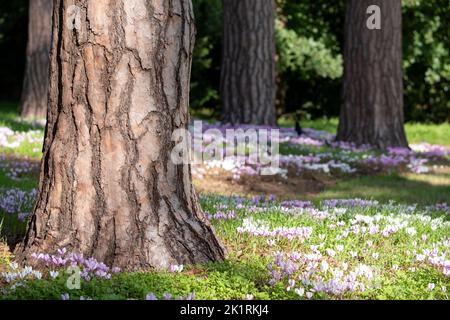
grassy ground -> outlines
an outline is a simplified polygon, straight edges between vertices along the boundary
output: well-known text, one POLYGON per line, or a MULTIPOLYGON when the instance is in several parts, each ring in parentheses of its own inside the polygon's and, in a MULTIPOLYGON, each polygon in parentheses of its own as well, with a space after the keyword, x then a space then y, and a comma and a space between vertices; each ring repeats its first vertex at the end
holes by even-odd
MULTIPOLYGON (((228 249, 227 262, 186 268, 182 273, 157 272, 135 273, 124 272, 112 276, 111 280, 94 279, 90 281, 82 281, 80 289, 70 290, 66 287, 69 276, 62 268, 54 280, 50 277, 47 270, 43 270, 43 280, 18 281, 26 285, 2 292, 2 288, 10 288, 0 279, 0 299, 60 299, 62 294, 68 293, 74 299, 91 297, 97 299, 143 299, 150 292, 161 298, 165 292, 179 297, 195 291, 197 299, 245 299, 251 296, 256 299, 297 299, 306 297, 293 289, 302 287, 313 294, 313 299, 449 299, 442 288, 450 289, 448 279, 438 267, 416 258, 424 251, 436 248, 439 254, 448 254, 444 239, 448 239, 450 232, 448 223, 449 215, 439 210, 427 211, 426 207, 441 202, 450 202, 450 167, 443 167, 428 174, 412 174, 408 173, 373 176, 343 177, 328 185, 321 193, 297 196, 314 202, 315 210, 292 214, 271 203, 256 204, 250 201, 241 204, 219 195, 203 195, 201 199, 203 209, 212 215, 218 212, 235 213, 231 219, 211 219, 217 233, 228 249), (316 271, 327 282, 336 276, 330 271, 324 271, 324 263, 346 274, 363 264, 371 266, 375 281, 366 277, 359 280, 368 289, 351 291, 340 294, 327 294, 314 291, 310 285, 303 284, 298 280, 291 290, 286 290, 290 280, 276 264, 276 252, 311 254, 315 249, 321 252, 321 259, 316 271), (309 226, 314 231, 310 237, 304 239, 296 238, 292 239, 282 236, 271 242, 271 238, 253 234, 249 231, 237 232, 238 228, 253 222, 265 225, 267 230, 304 228, 309 226), (358 198, 378 200, 382 203, 374 208, 370 206, 338 209, 324 208, 322 200, 334 198, 358 198), (375 233, 354 234, 350 232, 344 237, 341 232, 349 231, 357 225, 362 228, 367 227, 366 222, 358 220, 361 215, 374 219, 371 223, 380 229, 375 233), (270 262, 279 276, 273 285, 268 284, 272 278, 268 268, 270 262), (380 232, 390 228, 397 230, 388 236, 380 232), (327 212, 324 219, 314 215, 321 211, 327 212), (418 203, 419 207, 414 212, 407 206, 418 203), (401 204, 395 205, 383 205, 393 200, 401 204), (328 249, 336 251, 335 255, 330 255, 328 249)), ((450 124, 436 125, 408 124, 406 128, 409 140, 414 143, 425 142, 450 146, 450 124)), ((36 129, 42 136, 44 131, 29 123, 18 120, 16 107, 12 104, 0 104, 0 126, 25 133, 36 129)), ((18 180, 13 180, 0 170, 0 192, 13 188, 29 191, 37 186, 37 178, 35 173, 28 174, 18 180)), ((40 156, 40 143, 30 143, 15 149, 0 147, 0 154, 37 160, 40 156)), ((322 120, 303 122, 305 127, 335 132, 338 119, 322 120)), ((7 247, 0 242, 0 272, 7 270, 14 273, 8 265, 14 259, 7 247)), ((25 224, 15 220, 11 222, 0 217, 0 236, 8 234, 15 227, 23 232, 25 224)), ((300 271, 296 271, 296 276, 308 266, 298 265, 300 271)), ((293 124, 282 120, 281 125, 293 124)), ((282 152, 293 153, 291 149, 282 152)), ((312 150, 302 150, 307 154, 312 150)))
MULTIPOLYGON (((437 144, 446 146, 450 146, 450 123, 436 124, 406 123, 405 128, 409 143, 419 143, 426 142, 432 144, 437 144)), ((338 126, 338 118, 324 119, 308 120, 302 121, 302 126, 325 131, 336 133, 338 126)), ((279 122, 280 126, 292 127, 295 123, 290 119, 282 118, 279 122)))
POLYGON ((36 129, 36 125, 33 125, 31 121, 25 121, 21 120, 18 116, 19 114, 19 110, 17 104, 13 103, 4 102, 0 102, 0 127, 7 127, 15 131, 25 132, 36 129))
MULTIPOLYGON (((324 269, 324 265, 337 272, 347 275, 364 266, 371 266, 368 274, 358 276, 358 283, 365 287, 332 295, 314 291, 311 286, 297 281, 296 287, 302 287, 313 294, 313 299, 447 299, 446 293, 441 288, 448 288, 448 279, 435 267, 427 262, 419 261, 416 255, 435 247, 439 255, 445 248, 442 242, 450 231, 449 226, 442 222, 442 218, 425 221, 419 211, 415 214, 406 207, 388 205, 375 208, 349 208, 344 215, 339 211, 328 210, 330 216, 321 218, 307 214, 291 215, 271 205, 259 205, 256 210, 251 203, 241 205, 215 197, 203 197, 202 206, 208 212, 216 212, 219 207, 236 212, 236 218, 212 221, 219 235, 228 248, 227 262, 211 264, 186 268, 182 273, 155 272, 137 273, 121 273, 112 276, 112 280, 100 280, 82 281, 80 289, 71 290, 66 287, 68 276, 62 269, 54 281, 44 272, 44 280, 26 281, 26 285, 7 292, 3 299, 59 299, 62 294, 68 293, 72 299, 91 297, 98 299, 143 299, 151 292, 161 299, 164 293, 181 296, 195 292, 197 299, 245 299, 249 295, 256 299, 297 299, 306 297, 292 290, 286 291, 290 277, 297 279, 306 266, 298 262, 291 262, 300 269, 288 277, 283 268, 283 256, 277 266, 276 252, 296 253, 306 257, 316 251, 322 253, 314 275, 310 281, 315 281, 315 276, 323 277, 323 282, 332 281, 336 276, 330 271, 324 269), (250 232, 237 232, 238 227, 245 226, 246 219, 267 226, 271 230, 278 228, 313 228, 313 236, 303 239, 280 237, 270 244, 267 237, 254 235, 250 232), (356 226, 363 227, 366 223, 357 219, 362 213, 373 220, 379 231, 372 234, 355 234, 351 232, 343 238, 342 234, 356 226), (387 236, 380 233, 399 223, 406 226, 387 236), (268 269, 270 263, 278 274, 277 281, 270 285, 272 277, 268 269), (428 290, 430 284, 434 285, 435 290, 428 290)), ((436 217, 443 216, 437 211, 436 217)))
POLYGON ((18 117, 19 112, 16 104, 10 103, 0 103, 0 127, 8 128, 16 133, 16 134, 21 135, 24 141, 18 148, 10 148, 0 147, 0 154, 11 156, 22 157, 38 160, 40 160, 42 147, 42 142, 44 134, 44 128, 37 121, 24 121, 18 117))
POLYGON ((375 199, 383 202, 387 202, 391 200, 401 203, 416 203, 424 205, 436 203, 448 202, 450 199, 450 177, 444 175, 428 174, 424 175, 408 174, 399 175, 395 174, 394 175, 361 177, 340 181, 334 186, 315 196, 316 199, 345 198, 354 198, 375 199))
MULTIPOLYGON (((313 197, 321 199, 334 198, 352 198, 356 197, 365 198, 371 198, 383 201, 393 200, 398 202, 427 204, 441 202, 450 201, 450 175, 448 167, 439 173, 423 174, 419 175, 413 174, 371 176, 352 178, 343 181, 339 181, 336 185, 313 197)), ((426 143, 450 146, 450 124, 446 123, 437 125, 431 124, 406 123, 405 128, 409 143, 426 143)), ((307 120, 302 122, 302 126, 335 133, 338 126, 338 118, 325 119, 307 120)), ((293 121, 281 118, 280 125, 289 127, 294 125, 293 121)), ((281 152, 294 154, 297 151, 284 147, 289 150, 284 150, 282 145, 281 152)), ((327 148, 322 148, 321 152, 331 151, 327 148)), ((302 154, 307 154, 312 151, 306 149, 302 154)))

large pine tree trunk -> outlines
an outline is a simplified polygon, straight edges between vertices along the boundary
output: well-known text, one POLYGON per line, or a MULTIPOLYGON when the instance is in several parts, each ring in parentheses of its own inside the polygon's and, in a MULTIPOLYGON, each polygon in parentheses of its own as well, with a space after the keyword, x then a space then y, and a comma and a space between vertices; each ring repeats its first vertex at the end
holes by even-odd
POLYGON ((211 227, 204 217, 191 182, 190 165, 174 165, 170 157, 172 146, 171 135, 175 129, 186 128, 188 121, 189 82, 194 36, 193 10, 190 0, 159 1, 155 0, 87 0, 77 1, 81 8, 79 29, 71 30, 68 9, 72 1, 56 0, 55 5, 54 22, 54 38, 52 43, 49 112, 42 163, 38 201, 24 243, 18 251, 24 258, 35 252, 48 252, 63 247, 94 257, 109 264, 134 270, 151 267, 165 268, 173 264, 191 264, 223 259, 224 252, 211 227))
POLYGON ((22 117, 44 117, 47 112, 47 104, 48 86, 51 38, 52 26, 51 28, 53 0, 29 0, 29 21, 28 30, 27 57, 21 100, 21 113, 22 117))
POLYGON ((401 0, 349 0, 347 4, 344 58, 345 62, 343 86, 343 102, 337 139, 343 141, 348 141, 360 144, 369 144, 383 149, 391 146, 408 147, 404 130, 402 52, 402 17, 401 0), (366 24, 368 17, 367 10, 370 5, 378 5, 381 9, 381 30, 368 28, 366 24))
POLYGON ((222 61, 221 80, 222 120, 227 123, 240 124, 274 125, 276 123, 275 102, 276 89, 275 82, 275 5, 273 0, 223 0, 224 18, 223 51, 222 61))

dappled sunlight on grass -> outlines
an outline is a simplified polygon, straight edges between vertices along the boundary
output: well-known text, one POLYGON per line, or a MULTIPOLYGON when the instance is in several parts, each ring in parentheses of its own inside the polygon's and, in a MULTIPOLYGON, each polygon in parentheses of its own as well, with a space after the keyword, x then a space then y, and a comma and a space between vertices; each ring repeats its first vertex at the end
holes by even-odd
POLYGON ((432 204, 440 202, 450 202, 450 182, 448 178, 433 174, 416 175, 414 174, 405 174, 403 175, 366 176, 340 181, 336 185, 317 195, 313 198, 327 199, 325 198, 352 198, 356 197, 374 199, 382 201, 387 201, 392 200, 404 203, 432 204))
MULTIPOLYGON (((446 146, 450 146, 450 123, 434 124, 406 123, 405 128, 409 144, 410 143, 419 143, 426 142, 432 144, 437 144, 446 146)), ((337 132, 338 124, 339 123, 338 118, 321 118, 313 120, 302 120, 300 124, 304 127, 327 131, 334 134, 337 132)), ((292 118, 282 117, 279 121, 279 125, 283 127, 292 127, 296 124, 292 118)))
POLYGON ((38 129, 39 130, 43 130, 43 124, 45 121, 45 119, 22 119, 18 117, 19 109, 18 105, 14 103, 0 102, 0 127, 7 127, 14 131, 21 132, 25 132, 38 129))
POLYGON ((408 139, 410 143, 418 143, 425 142, 433 144, 437 144, 441 145, 450 146, 450 123, 436 124, 428 124, 408 123, 405 127, 408 139))
MULTIPOLYGON (((445 167, 441 170, 436 172, 423 174, 420 175, 416 174, 404 174, 403 177, 408 180, 413 181, 420 182, 424 182, 429 184, 433 186, 440 186, 450 188, 450 171, 450 167, 445 167)), ((450 202, 450 194, 448 196, 450 202)), ((450 193, 450 189, 449 192, 450 193)))
MULTIPOLYGON (((344 144, 336 144, 330 139, 322 138, 323 132, 305 129, 310 133, 299 137, 292 129, 282 129, 293 134, 280 143, 282 174, 263 176, 234 163, 218 166, 192 167, 193 183, 200 195, 200 201, 206 217, 212 224, 227 250, 227 261, 193 266, 172 266, 165 271, 147 270, 140 272, 117 271, 107 275, 94 272, 100 263, 94 263, 89 278, 83 278, 80 291, 68 290, 66 286, 67 275, 64 270, 68 261, 65 257, 48 256, 48 264, 39 269, 22 268, 14 263, 11 249, 23 238, 28 218, 33 209, 38 177, 41 140, 25 135, 37 128, 18 119, 17 110, 10 106, 0 112, 0 125, 6 138, 0 148, 0 284, 5 293, 0 299, 58 299, 62 298, 130 299, 189 297, 194 293, 197 299, 402 299, 446 298, 447 286, 447 258, 442 255, 448 247, 449 209, 445 203, 450 203, 450 163, 446 151, 432 150, 432 155, 403 149, 386 152, 344 144), (431 284, 437 289, 428 289, 431 284)), ((440 143, 444 139, 447 128, 443 125, 425 133, 422 125, 411 125, 409 130, 418 142, 440 143)), ((336 130, 337 118, 302 122, 305 127, 332 132, 336 130)), ((279 124, 294 125, 282 119, 279 124)), ((39 135, 43 135, 42 129, 37 129, 39 135)))
MULTIPOLYGON (((0 272, 6 271, 7 268, 9 264, 13 259, 12 253, 10 251, 5 241, 0 240, 0 272)), ((0 221, 0 230, 2 227, 1 218, 0 221)))

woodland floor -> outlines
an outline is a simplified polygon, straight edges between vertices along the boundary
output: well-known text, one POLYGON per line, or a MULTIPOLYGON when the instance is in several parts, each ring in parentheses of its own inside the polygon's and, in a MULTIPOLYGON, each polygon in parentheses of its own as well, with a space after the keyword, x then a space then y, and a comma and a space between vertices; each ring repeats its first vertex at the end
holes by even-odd
MULTIPOLYGON (((64 268, 73 258, 72 253, 61 251, 52 258, 62 258, 64 263, 53 263, 50 258, 38 271, 16 265, 10 248, 23 236, 27 219, 35 200, 43 133, 42 123, 19 120, 15 105, 0 105, 0 238, 0 299, 171 299, 175 298, 220 299, 448 299, 450 263, 450 125, 407 124, 406 128, 409 140, 415 151, 393 150, 387 153, 351 146, 326 144, 323 135, 335 133, 337 119, 306 121, 302 125, 311 129, 311 135, 281 143, 281 150, 286 168, 284 175, 266 176, 244 174, 248 168, 245 164, 232 167, 198 168, 193 170, 194 181, 202 206, 228 250, 227 262, 196 266, 174 266, 169 270, 132 273, 109 269, 100 263, 94 266, 85 260, 76 260, 81 269, 85 271, 80 289, 71 290, 66 287, 68 276, 64 268)), ((291 127, 293 123, 281 119, 280 126, 291 127)))

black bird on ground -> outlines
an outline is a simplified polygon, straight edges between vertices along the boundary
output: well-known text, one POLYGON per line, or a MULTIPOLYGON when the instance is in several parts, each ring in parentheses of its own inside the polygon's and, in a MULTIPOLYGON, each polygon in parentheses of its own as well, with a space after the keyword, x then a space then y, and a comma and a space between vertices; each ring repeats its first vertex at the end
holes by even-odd
POLYGON ((300 114, 297 113, 295 119, 296 117, 295 130, 300 137, 303 133, 303 130, 300 123, 301 118, 300 114))

